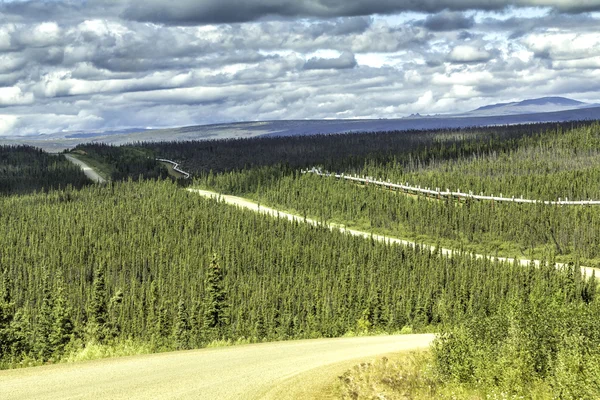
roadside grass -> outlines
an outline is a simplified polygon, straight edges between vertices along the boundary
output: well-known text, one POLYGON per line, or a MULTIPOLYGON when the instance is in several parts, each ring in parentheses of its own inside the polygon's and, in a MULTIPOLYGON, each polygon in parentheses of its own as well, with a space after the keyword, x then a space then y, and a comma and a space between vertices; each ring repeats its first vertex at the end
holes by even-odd
POLYGON ((90 167, 103 178, 108 181, 111 177, 112 173, 114 172, 114 168, 106 164, 101 162, 95 158, 91 157, 81 150, 78 150, 67 153, 85 163, 90 167))
MULTIPOLYGON (((428 399, 451 400, 463 399, 474 400, 496 400, 521 399, 525 397, 512 395, 495 388, 470 386, 444 382, 436 375, 433 364, 433 357, 429 351, 413 351, 401 353, 369 362, 360 363, 339 376, 337 381, 330 390, 334 395, 327 397, 345 400, 381 399, 392 400, 421 400, 428 399)), ((534 383, 530 389, 530 399, 541 400, 552 399, 551 393, 547 385, 543 383, 534 383)))
POLYGON ((101 344, 90 342, 85 344, 80 341, 74 341, 64 356, 60 360, 61 363, 70 363, 108 358, 129 356, 156 353, 156 349, 149 343, 144 343, 129 339, 112 344, 101 344))

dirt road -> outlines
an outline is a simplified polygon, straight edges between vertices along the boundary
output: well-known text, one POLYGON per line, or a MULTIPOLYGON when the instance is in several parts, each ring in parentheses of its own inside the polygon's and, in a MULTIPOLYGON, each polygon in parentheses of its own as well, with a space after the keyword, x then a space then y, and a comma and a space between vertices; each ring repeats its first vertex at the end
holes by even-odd
POLYGON ((310 399, 323 393, 323 389, 335 381, 336 377, 355 364, 388 354, 428 347, 434 336, 430 334, 424 334, 311 340, 279 342, 121 358, 5 371, 0 371, 0 396, 3 400, 16 399, 183 399, 310 399))
POLYGON ((95 182, 100 183, 104 183, 107 181, 84 162, 69 154, 65 154, 65 157, 71 162, 79 166, 83 171, 88 178, 95 182))
MULTIPOLYGON (((218 198, 229 204, 248 209, 265 214, 288 219, 294 221, 305 222, 313 225, 317 225, 318 221, 293 214, 288 213, 264 206, 250 200, 236 196, 224 195, 211 191, 189 188, 188 190, 203 196, 213 198, 218 198)), ((413 247, 418 245, 414 242, 381 235, 374 234, 367 232, 348 229, 341 225, 333 223, 328 223, 328 228, 339 230, 357 236, 368 238, 372 238, 377 241, 400 244, 413 247)), ((585 267, 581 267, 582 272, 589 278, 595 270, 596 277, 600 277, 600 270, 593 268, 585 267)), ((540 264, 540 260, 517 259, 518 263, 525 266, 533 262, 536 266, 540 264)), ((441 254, 451 257, 453 255, 459 253, 455 250, 442 248, 440 250, 441 254)), ((512 258, 498 257, 489 256, 490 259, 512 263, 516 260, 512 258)), ((472 254, 477 258, 482 258, 486 256, 477 254, 472 254)), ((557 268, 565 265, 556 263, 557 268)), ((434 250, 435 246, 430 246, 430 250, 434 250)))

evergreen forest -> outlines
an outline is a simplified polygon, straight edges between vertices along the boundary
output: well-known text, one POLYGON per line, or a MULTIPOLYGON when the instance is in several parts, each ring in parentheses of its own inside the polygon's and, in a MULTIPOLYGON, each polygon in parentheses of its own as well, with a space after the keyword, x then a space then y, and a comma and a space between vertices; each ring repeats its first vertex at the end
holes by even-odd
MULTIPOLYGON (((328 177, 323 177, 271 165, 219 174, 202 174, 196 184, 223 192, 252 198, 265 204, 282 208, 323 221, 331 221, 434 245, 439 244, 449 248, 460 248, 485 254, 525 258, 547 257, 568 263, 580 261, 589 266, 600 265, 600 214, 597 206, 552 206, 541 204, 498 203, 469 200, 465 202, 408 195, 328 177)), ((600 182, 600 126, 596 123, 565 130, 560 125, 548 131, 505 140, 478 138, 454 145, 448 150, 436 143, 431 148, 404 155, 395 160, 382 161, 374 157, 352 167, 334 171, 373 177, 386 181, 469 192, 547 200, 570 199, 575 200, 600 199, 600 188, 595 182, 600 182)), ((326 169, 325 163, 317 166, 326 169)))
POLYGON ((92 185, 81 171, 60 155, 49 155, 31 147, 0 147, 0 227, 0 369, 79 360, 97 348, 110 355, 192 349, 214 345, 399 332, 438 332, 431 353, 432 387, 462 387, 493 397, 500 393, 527 398, 600 398, 600 306, 596 276, 583 276, 580 267, 600 265, 600 208, 446 200, 416 196, 301 172, 310 167, 417 185, 540 199, 600 199, 600 125, 597 121, 440 131, 334 135, 179 143, 138 143, 125 146, 81 145, 72 151, 110 174, 109 183, 92 185), (182 189, 183 180, 173 179, 157 158, 170 158, 195 175, 192 186, 237 195, 323 222, 316 226, 244 210, 182 189), (331 221, 368 231, 416 241, 417 246, 405 246, 352 236, 324 226, 331 221), (540 259, 540 266, 494 261, 471 253, 540 259), (441 254, 441 246, 458 250, 451 258, 441 254))
POLYGON ((67 161, 62 155, 53 155, 46 153, 40 149, 28 146, 0 146, 0 196, 36 192, 41 192, 69 187, 80 188, 90 183, 80 168, 67 161))

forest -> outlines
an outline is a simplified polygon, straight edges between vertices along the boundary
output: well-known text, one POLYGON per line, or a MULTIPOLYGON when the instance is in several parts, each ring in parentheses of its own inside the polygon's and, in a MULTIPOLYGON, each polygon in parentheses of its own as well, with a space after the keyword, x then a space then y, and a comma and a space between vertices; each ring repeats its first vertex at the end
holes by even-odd
POLYGON ((144 179, 164 179, 170 176, 166 167, 156 160, 157 158, 153 152, 139 147, 127 146, 113 146, 101 143, 91 143, 76 146, 71 152, 83 158, 84 161, 92 160, 95 165, 99 165, 108 179, 115 181, 126 180, 131 179, 135 180, 144 179))
POLYGON ((62 155, 52 155, 30 146, 0 146, 0 196, 36 192, 41 192, 69 187, 80 188, 90 183, 80 168, 67 161, 62 155))
POLYGON ((113 178, 106 185, 93 185, 61 156, 47 155, 33 148, 5 148, 2 153, 5 176, 32 163, 30 192, 12 189, 0 198, 0 369, 76 360, 94 348, 114 349, 131 348, 154 352, 199 348, 219 343, 239 343, 398 332, 439 332, 431 352, 432 388, 459 387, 494 396, 499 393, 528 397, 544 392, 550 398, 599 398, 600 328, 596 277, 582 277, 580 265, 594 266, 600 258, 599 208, 439 200, 399 193, 299 172, 301 168, 317 167, 416 184, 542 198, 600 196, 594 182, 599 178, 600 124, 590 122, 446 131, 338 135, 181 143, 135 144, 126 146, 84 145, 72 150, 103 165, 113 178), (172 158, 197 176, 191 185, 239 195, 322 221, 333 221, 424 243, 413 247, 382 243, 307 224, 272 217, 237 208, 181 189, 182 180, 172 179, 156 158, 172 158), (474 257, 471 252, 540 258, 540 268, 474 257), (429 249, 431 244, 460 250, 453 258, 429 249), (64 168, 59 176, 48 178, 43 169, 64 168), (556 259, 568 264, 556 269, 556 259))
POLYGON ((331 171, 342 171, 349 168, 361 168, 365 161, 387 162, 408 160, 412 157, 425 161, 429 159, 455 159, 470 155, 474 152, 480 151, 511 149, 516 147, 515 139, 531 136, 559 128, 565 130, 578 126, 586 126, 594 123, 589 121, 536 124, 443 130, 417 131, 393 131, 389 132, 316 135, 292 137, 259 137, 244 139, 228 139, 199 141, 133 143, 131 147, 142 148, 162 158, 172 159, 182 164, 183 169, 194 174, 227 172, 266 166, 279 166, 292 170, 320 165, 331 171))
MULTIPOLYGON (((331 221, 395 236, 488 254, 524 258, 550 257, 565 262, 580 261, 591 267, 600 263, 600 214, 597 207, 551 206, 540 204, 522 204, 469 201, 461 204, 447 198, 439 201, 421 196, 409 196, 392 191, 352 183, 347 181, 290 171, 274 166, 216 174, 202 174, 195 184, 225 193, 249 197, 268 205, 275 206, 324 221, 331 221)), ((438 156, 442 151, 434 145, 431 154, 425 149, 419 155, 411 153, 402 161, 381 162, 374 159, 366 160, 362 165, 340 171, 426 187, 458 189, 491 195, 518 196, 543 200, 600 198, 600 190, 592 182, 600 182, 600 124, 589 125, 564 131, 559 127, 541 134, 530 135, 500 143, 453 145, 452 152, 467 156, 447 159, 438 156)))

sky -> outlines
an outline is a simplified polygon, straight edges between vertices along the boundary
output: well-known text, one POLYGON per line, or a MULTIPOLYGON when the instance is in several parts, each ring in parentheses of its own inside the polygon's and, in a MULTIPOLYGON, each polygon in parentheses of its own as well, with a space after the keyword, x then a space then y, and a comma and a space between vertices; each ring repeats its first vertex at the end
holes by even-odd
POLYGON ((59 132, 114 130, 132 128, 155 128, 243 121, 299 119, 400 118, 414 113, 427 114, 465 112, 484 105, 547 96, 563 96, 590 102, 600 102, 600 0, 143 0, 0 0, 0 135, 35 135, 59 132))

